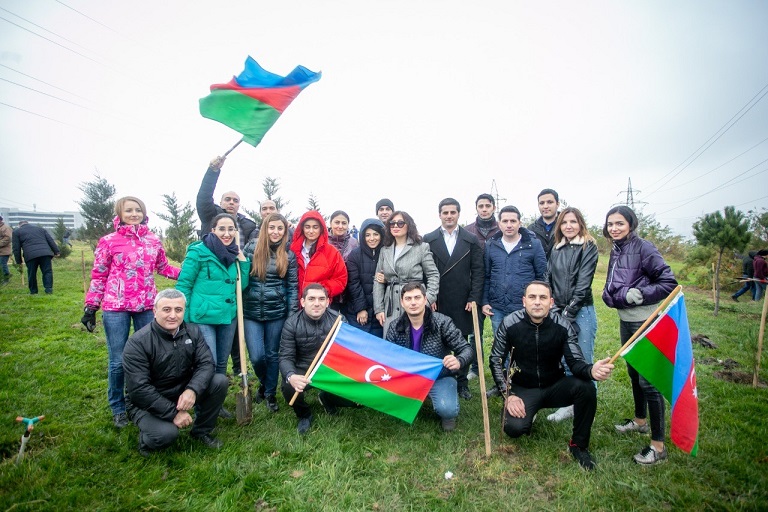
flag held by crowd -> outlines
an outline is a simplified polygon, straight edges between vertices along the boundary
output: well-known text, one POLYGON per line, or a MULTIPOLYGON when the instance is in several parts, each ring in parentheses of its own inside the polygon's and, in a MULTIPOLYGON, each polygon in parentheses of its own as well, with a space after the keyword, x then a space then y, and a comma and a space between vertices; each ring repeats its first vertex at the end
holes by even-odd
POLYGON ((343 323, 339 327, 314 370, 309 376, 312 386, 401 419, 409 423, 413 422, 423 402, 442 369, 442 360, 401 347, 343 323))
POLYGON ((629 346, 620 354, 669 401, 672 407, 670 433, 672 441, 682 450, 695 456, 698 448, 698 402, 694 362, 691 339, 686 310, 684 296, 680 292, 653 323, 629 346))
POLYGON ((282 76, 266 71, 252 57, 247 56, 244 70, 226 84, 214 84, 210 86, 211 94, 199 100, 200 112, 202 116, 219 122, 242 134, 244 141, 256 147, 265 134, 274 124, 283 112, 305 87, 321 79, 321 72, 313 72, 302 66, 298 66, 288 75, 282 76))

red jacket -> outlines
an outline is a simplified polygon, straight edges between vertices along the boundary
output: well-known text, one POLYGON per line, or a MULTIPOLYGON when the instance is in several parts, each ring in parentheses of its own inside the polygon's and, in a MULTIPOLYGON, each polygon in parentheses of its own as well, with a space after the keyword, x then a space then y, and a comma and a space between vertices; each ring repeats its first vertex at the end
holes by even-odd
POLYGON ((347 268, 339 251, 328 243, 328 234, 324 219, 318 211, 310 210, 302 216, 294 235, 290 248, 295 253, 298 267, 298 279, 299 297, 303 292, 305 284, 318 283, 324 286, 328 292, 331 299, 342 294, 347 284, 347 268), (303 223, 310 219, 317 220, 321 227, 321 233, 316 243, 315 251, 310 258, 309 263, 305 264, 302 250, 305 240, 303 229, 303 223))

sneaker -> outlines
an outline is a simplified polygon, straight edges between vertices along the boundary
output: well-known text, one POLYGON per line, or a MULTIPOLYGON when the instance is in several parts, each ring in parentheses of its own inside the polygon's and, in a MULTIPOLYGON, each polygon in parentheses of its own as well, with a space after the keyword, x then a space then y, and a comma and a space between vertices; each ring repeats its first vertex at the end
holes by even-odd
POLYGON ((113 422, 116 429, 122 429, 126 427, 129 423, 129 421, 126 413, 125 412, 121 413, 113 415, 113 422))
POLYGON ((468 387, 465 386, 463 387, 458 388, 458 396, 466 400, 471 400, 472 396, 471 392, 468 387))
POLYGON ((331 403, 327 395, 323 390, 318 395, 318 400, 325 410, 327 414, 332 415, 338 415, 338 409, 335 405, 331 403))
POLYGON ((445 418, 441 419, 441 425, 444 432, 450 432, 454 430, 456 426, 456 418, 452 418, 448 419, 445 418))
POLYGON ((733 301, 738 302, 738 297, 736 295, 732 295, 731 297, 733 301))
POLYGON ((588 450, 569 443, 569 450, 572 456, 579 464, 582 468, 588 471, 594 470, 596 468, 596 464, 589 451, 588 450))
POLYGON ((147 458, 151 456, 151 450, 143 446, 141 442, 139 442, 138 449, 140 456, 147 458))
POLYGON ((472 369, 468 372, 467 377, 468 378, 466 379, 471 380, 478 378, 478 373, 473 369, 472 369))
POLYGON ((493 386, 493 387, 488 390, 487 389, 486 396, 488 398, 493 398, 491 397, 501 396, 501 392, 499 390, 497 386, 493 386))
POLYGON ((226 420, 233 419, 234 417, 232 413, 227 410, 223 407, 220 408, 218 415, 219 417, 226 420))
POLYGON ((558 410, 551 414, 547 415, 547 420, 555 422, 560 422, 572 418, 574 415, 574 409, 572 404, 571 406, 559 408, 558 410))
POLYGON ((312 421, 312 416, 303 418, 299 418, 297 428, 297 430, 300 435, 304 435, 308 433, 311 427, 312 421))
POLYGON ((276 399, 275 395, 266 395, 265 398, 265 404, 269 411, 274 413, 278 411, 279 409, 276 399))
POLYGON ((192 436, 192 438, 208 447, 212 449, 220 449, 223 445, 222 441, 214 437, 209 434, 205 434, 198 436, 192 436))
POLYGON ((647 423, 643 424, 638 424, 632 419, 626 419, 620 424, 613 425, 618 433, 622 433, 635 432, 644 433, 648 433, 650 429, 647 423))
POLYGON ((258 404, 265 400, 265 387, 262 385, 260 385, 254 397, 254 402, 258 404))
POLYGON ((667 459, 667 451, 665 447, 661 452, 656 451, 656 449, 649 445, 641 450, 640 452, 634 455, 634 461, 639 464, 646 465, 654 465, 667 459))

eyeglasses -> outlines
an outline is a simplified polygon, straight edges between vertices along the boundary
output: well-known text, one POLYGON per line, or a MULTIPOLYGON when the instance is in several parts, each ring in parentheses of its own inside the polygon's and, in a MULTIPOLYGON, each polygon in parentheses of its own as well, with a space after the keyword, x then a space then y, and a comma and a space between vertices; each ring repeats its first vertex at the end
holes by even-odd
POLYGON ((406 227, 406 222, 402 220, 397 220, 399 221, 391 221, 388 223, 390 227, 392 227, 403 228, 405 225, 406 227))

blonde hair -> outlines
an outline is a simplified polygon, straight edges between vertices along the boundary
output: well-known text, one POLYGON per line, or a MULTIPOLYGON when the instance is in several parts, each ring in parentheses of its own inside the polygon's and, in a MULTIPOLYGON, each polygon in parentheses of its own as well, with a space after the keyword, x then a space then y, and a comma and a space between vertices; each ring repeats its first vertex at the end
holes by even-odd
POLYGON ((146 207, 143 201, 136 197, 132 196, 126 196, 116 200, 115 205, 114 212, 117 217, 121 219, 123 210, 126 203, 131 201, 136 203, 140 206, 143 216, 142 223, 146 220, 147 216, 147 212, 146 207))
POLYGON ((579 231, 578 235, 584 238, 585 242, 582 248, 583 250, 590 242, 595 243, 595 239, 590 234, 584 217, 580 210, 574 207, 568 207, 563 209, 559 215, 553 228, 555 231, 554 235, 555 245, 559 244, 564 237, 560 228, 564 220, 566 214, 571 213, 576 217, 579 227, 579 231))
POLYGON ((260 281, 265 282, 267 270, 271 256, 270 240, 268 234, 268 227, 271 222, 278 221, 282 222, 285 228, 284 234, 275 251, 276 263, 276 270, 279 277, 285 278, 288 268, 288 256, 286 246, 289 231, 289 226, 285 217, 280 214, 274 213, 265 216, 262 221, 252 260, 252 267, 250 275, 254 277, 258 277, 260 281))

